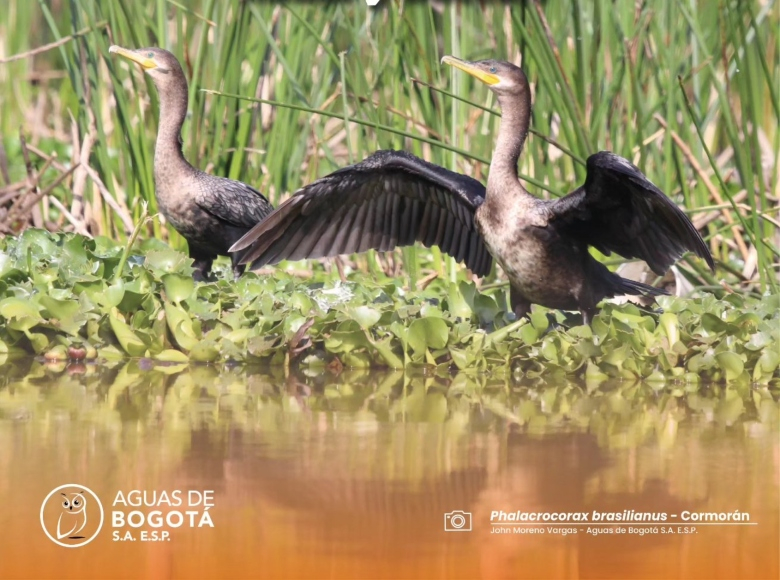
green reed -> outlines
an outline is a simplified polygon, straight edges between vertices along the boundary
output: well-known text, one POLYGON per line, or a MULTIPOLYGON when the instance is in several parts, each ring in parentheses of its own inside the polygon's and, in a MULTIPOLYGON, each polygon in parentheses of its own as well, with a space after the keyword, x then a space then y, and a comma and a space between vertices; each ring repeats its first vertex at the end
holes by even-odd
MULTIPOLYGON (((255 185, 277 204, 298 187, 381 148, 404 149, 452 169, 485 179, 499 118, 483 110, 498 108, 485 86, 438 64, 442 51, 471 59, 494 57, 522 63, 535 91, 533 130, 519 167, 531 192, 544 197, 571 191, 586 175, 581 160, 601 149, 610 149, 638 163, 645 173, 695 217, 710 215, 698 209, 716 207, 703 232, 722 268, 714 279, 697 264, 684 267, 699 285, 710 286, 722 279, 732 288, 763 291, 778 286, 778 163, 779 159, 780 13, 776 2, 673 0, 640 3, 608 1, 507 5, 499 3, 449 3, 445 5, 387 0, 374 10, 357 1, 318 3, 248 3, 241 0, 139 3, 120 0, 68 0, 58 4, 13 1, 0 15, 0 60, 64 38, 62 45, 32 57, 0 63, 0 130, 11 184, 26 178, 19 140, 20 127, 31 143, 66 166, 74 160, 69 116, 74 116, 79 144, 89 133, 95 139, 88 162, 120 205, 137 221, 145 201, 156 212, 152 169, 157 107, 156 90, 137 68, 107 54, 111 43, 132 47, 158 45, 178 56, 190 81, 190 115, 183 132, 184 151, 194 166, 255 185)), ((94 232, 124 240, 130 232, 87 177, 83 208, 78 216, 94 232)), ((453 278, 459 270, 436 251, 414 248, 398 252, 407 273, 416 281, 427 266, 453 278)), ((75 209, 73 180, 56 187, 53 195, 68 209, 75 209)), ((182 248, 183 241, 157 221, 141 235, 163 237, 182 248)), ((59 171, 52 163, 40 183, 54 181, 59 171)), ((56 206, 41 209, 54 222, 61 216, 56 206)))

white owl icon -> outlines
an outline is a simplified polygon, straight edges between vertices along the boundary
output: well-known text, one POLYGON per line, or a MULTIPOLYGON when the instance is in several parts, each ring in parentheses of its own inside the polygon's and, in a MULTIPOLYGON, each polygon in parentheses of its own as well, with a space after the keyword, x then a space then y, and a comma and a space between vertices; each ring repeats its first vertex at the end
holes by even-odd
POLYGON ((60 514, 57 525, 57 538, 62 539, 66 537, 70 537, 70 539, 82 539, 77 535, 87 524, 86 499, 83 491, 70 493, 70 497, 64 493, 60 494, 65 498, 62 504, 65 511, 60 514), (67 528, 72 525, 68 531, 60 531, 64 528, 67 528))

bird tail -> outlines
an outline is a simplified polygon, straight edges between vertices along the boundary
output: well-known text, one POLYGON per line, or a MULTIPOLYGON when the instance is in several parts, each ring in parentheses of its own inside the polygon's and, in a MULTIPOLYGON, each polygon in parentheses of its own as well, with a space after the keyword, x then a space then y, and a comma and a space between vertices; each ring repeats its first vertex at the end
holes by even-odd
POLYGON ((667 295, 670 293, 665 290, 632 280, 621 277, 617 275, 614 275, 612 288, 616 295, 633 295, 652 296, 667 295))

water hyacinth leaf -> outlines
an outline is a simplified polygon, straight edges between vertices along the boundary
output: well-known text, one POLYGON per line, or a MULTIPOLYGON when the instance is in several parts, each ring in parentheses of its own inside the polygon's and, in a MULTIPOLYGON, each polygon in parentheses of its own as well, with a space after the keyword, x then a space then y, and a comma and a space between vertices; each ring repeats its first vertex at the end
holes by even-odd
POLYGON ((349 367, 361 369, 367 369, 373 366, 373 362, 367 353, 351 351, 344 354, 344 358, 345 364, 349 367))
POLYGON ((534 344, 540 336, 541 331, 532 324, 526 324, 521 326, 519 332, 521 340, 527 345, 534 344))
MULTIPOLYGON (((448 286, 448 305, 449 311, 454 318, 469 319, 472 314, 472 308, 462 292, 462 287, 468 285, 462 281, 460 284, 450 283, 448 286)), ((472 300, 471 304, 473 304, 473 294, 474 290, 470 290, 472 296, 472 300)))
POLYGON ((303 292, 293 292, 286 301, 290 308, 295 309, 302 314, 309 314, 313 306, 313 300, 303 292))
POLYGON ((149 294, 133 291, 128 288, 129 284, 124 286, 124 291, 121 300, 117 306, 118 309, 123 312, 132 312, 141 307, 144 301, 148 296, 149 294))
POLYGON ((27 255, 29 250, 34 260, 39 261, 58 254, 58 249, 53 237, 48 231, 37 228, 28 228, 19 237, 15 247, 16 256, 20 258, 27 255))
POLYGON ((296 335, 296 334, 303 325, 307 323, 307 319, 305 316, 301 316, 292 314, 284 318, 283 323, 283 327, 285 336, 289 339, 296 335))
POLYGON ((735 325, 750 332, 754 332, 761 322, 761 318, 753 312, 747 312, 740 315, 734 320, 731 322, 735 325))
POLYGON ((417 354, 422 354, 428 349, 438 349, 443 348, 447 345, 449 330, 447 324, 443 319, 435 317, 415 319, 408 328, 407 339, 408 343, 417 354))
POLYGON ((85 243, 90 243, 84 237, 66 233, 56 259, 53 261, 58 265, 59 269, 67 275, 91 273, 96 269, 97 264, 90 262, 87 252, 85 248, 85 243))
POLYGON ((544 332, 549 326, 549 321, 547 317, 546 312, 537 307, 532 309, 530 316, 531 323, 536 330, 540 332, 544 332))
POLYGON ((79 302, 75 300, 61 300, 45 295, 41 295, 39 301, 48 313, 50 318, 65 319, 71 318, 79 312, 80 306, 79 302))
POLYGON ((195 344, 189 352, 189 356, 191 360, 199 362, 212 362, 218 359, 219 351, 216 342, 209 340, 201 340, 195 344))
POLYGON ((659 327, 662 328, 667 338, 670 345, 677 343, 680 335, 679 330, 679 322, 678 318, 674 313, 668 312, 663 312, 659 318, 659 327))
POLYGON ((102 259, 104 260, 110 258, 119 258, 123 251, 122 247, 109 237, 99 235, 93 238, 93 248, 90 253, 96 258, 102 259))
POLYGON ((192 269, 190 265, 192 260, 182 253, 169 248, 151 251, 146 254, 144 263, 149 268, 157 273, 161 276, 166 273, 173 274, 191 275, 192 269))
POLYGON ((374 326, 378 322, 382 315, 380 311, 368 306, 359 306, 357 307, 350 307, 346 309, 347 314, 363 328, 368 329, 374 326))
POLYGON ((164 302, 164 309, 168 328, 177 344, 186 351, 190 350, 199 342, 200 338, 187 312, 182 308, 168 302, 164 302))
POLYGON ((472 365, 472 361, 474 357, 466 350, 458 349, 450 346, 449 351, 453 363, 456 365, 459 370, 463 370, 468 368, 472 365))
POLYGON ((143 356, 147 348, 143 341, 138 337, 124 320, 118 310, 112 309, 108 317, 110 325, 119 344, 128 355, 136 357, 143 356))
POLYGON ((324 346, 329 352, 336 353, 347 353, 359 348, 367 347, 369 343, 362 329, 355 329, 342 323, 339 330, 332 332, 325 340, 324 346))
POLYGON ((726 379, 730 381, 736 379, 741 376, 744 370, 744 362, 740 356, 730 351, 726 351, 717 354, 716 358, 721 369, 723 369, 726 375, 726 379))
POLYGON ((124 287, 124 283, 120 280, 109 286, 99 295, 94 295, 94 298, 105 307, 109 309, 118 306, 122 301, 125 292, 124 287))
POLYGON ((458 288, 463 301, 473 310, 474 304, 474 299, 477 294, 477 290, 476 285, 472 282, 461 281, 458 285, 458 288))
POLYGON ((491 324, 494 320, 499 311, 498 305, 492 297, 485 294, 476 294, 473 301, 474 307, 474 311, 482 324, 491 324))
POLYGON ((7 252, 0 251, 0 280, 4 279, 8 273, 10 271, 15 269, 12 264, 11 256, 7 252))
POLYGON ((728 333, 735 329, 727 322, 722 320, 717 316, 709 312, 705 312, 701 318, 701 326, 707 331, 711 333, 728 333))
POLYGON ((193 277, 172 273, 161 276, 166 296, 170 300, 177 304, 187 299, 193 294, 195 287, 193 277))
POLYGON ((0 301, 0 317, 5 318, 9 328, 20 331, 27 331, 34 327, 43 321, 36 306, 30 301, 19 299, 21 298, 9 297, 0 301))
POLYGON ((758 351, 774 343, 776 339, 768 332, 762 330, 751 335, 750 339, 744 345, 747 350, 758 351))
POLYGON ((780 365, 780 353, 777 348, 777 344, 773 344, 774 348, 771 347, 764 350, 758 362, 758 364, 764 373, 770 374, 775 372, 780 365))
POLYGON ((258 336, 250 339, 247 344, 247 350, 249 354, 257 357, 261 357, 273 352, 274 352, 280 341, 280 337, 276 336, 264 335, 266 336, 258 336))
POLYGON ((30 332, 28 329, 23 331, 29 341, 32 348, 35 353, 39 354, 43 352, 48 349, 50 342, 49 337, 42 333, 30 332))
POLYGON ((422 305, 420 312, 420 316, 427 317, 443 317, 444 314, 438 304, 434 304, 427 302, 422 305))
POLYGON ((374 341, 371 344, 384 361, 385 364, 391 368, 395 368, 399 369, 404 367, 403 360, 398 357, 393 351, 392 346, 392 341, 388 338, 380 340, 374 341))

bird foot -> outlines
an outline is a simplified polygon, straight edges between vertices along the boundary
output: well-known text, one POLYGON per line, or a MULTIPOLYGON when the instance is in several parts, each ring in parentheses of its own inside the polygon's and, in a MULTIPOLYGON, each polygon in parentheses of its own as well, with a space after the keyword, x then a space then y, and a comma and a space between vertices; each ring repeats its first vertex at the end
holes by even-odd
POLYGON ((216 277, 213 273, 209 272, 203 272, 202 270, 196 269, 193 273, 193 280, 197 282, 204 282, 204 283, 217 281, 216 277))
POLYGON ((551 332, 558 330, 564 331, 568 329, 565 325, 558 322, 555 316, 551 311, 546 314, 549 324, 547 328, 541 336, 545 336, 551 332))

